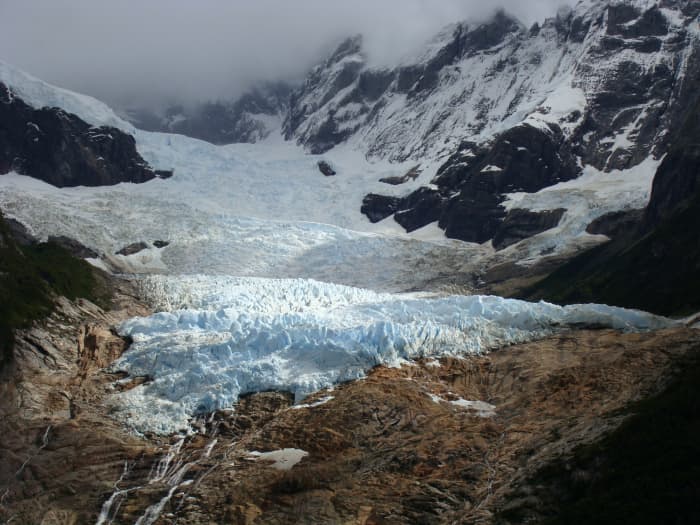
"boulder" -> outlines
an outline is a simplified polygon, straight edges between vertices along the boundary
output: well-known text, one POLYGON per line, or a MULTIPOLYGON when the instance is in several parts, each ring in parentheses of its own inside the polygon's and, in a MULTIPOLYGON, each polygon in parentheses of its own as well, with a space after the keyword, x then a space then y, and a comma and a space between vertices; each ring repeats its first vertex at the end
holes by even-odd
POLYGON ((404 184, 412 180, 417 179, 422 172, 420 165, 416 165, 407 172, 402 176, 394 176, 386 177, 379 179, 380 182, 391 185, 399 185, 404 184))
POLYGON ((333 176, 337 174, 337 173, 327 161, 323 160, 322 160, 317 163, 319 170, 323 175, 328 176, 333 176))
POLYGON ((141 242, 137 242, 127 245, 115 253, 118 255, 122 255, 127 256, 135 254, 148 248, 149 246, 145 242, 139 241, 141 242))

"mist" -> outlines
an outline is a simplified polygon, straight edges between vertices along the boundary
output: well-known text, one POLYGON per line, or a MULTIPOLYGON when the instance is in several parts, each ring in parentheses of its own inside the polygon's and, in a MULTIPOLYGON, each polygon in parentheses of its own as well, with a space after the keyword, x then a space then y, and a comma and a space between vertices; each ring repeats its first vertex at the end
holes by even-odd
POLYGON ((176 103, 192 104, 208 100, 233 99, 258 82, 268 80, 299 81, 311 66, 330 53, 344 37, 359 33, 364 35, 368 55, 374 64, 390 64, 415 51, 447 24, 464 20, 479 22, 501 6, 529 24, 555 14, 558 8, 574 0, 503 0, 497 3, 478 0, 357 0, 350 2, 331 0, 121 0, 117 2, 86 0, 0 0, 0 58, 48 82, 97 97, 118 108, 139 107, 157 108, 176 103))

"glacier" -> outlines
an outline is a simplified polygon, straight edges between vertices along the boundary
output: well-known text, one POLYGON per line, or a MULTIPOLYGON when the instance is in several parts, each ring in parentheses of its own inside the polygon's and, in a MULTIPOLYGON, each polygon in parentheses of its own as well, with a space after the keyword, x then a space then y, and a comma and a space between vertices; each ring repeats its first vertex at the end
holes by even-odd
MULTIPOLYGON (((290 390, 299 401, 319 389, 362 377, 376 365, 397 366, 420 357, 465 356, 547 336, 570 327, 592 325, 625 330, 649 330, 671 326, 674 322, 644 313, 597 305, 557 306, 544 303, 533 304, 493 297, 446 295, 444 290, 459 289, 479 270, 510 262, 533 263, 549 252, 563 255, 604 239, 585 233, 587 223, 610 211, 643 207, 648 200, 657 160, 651 159, 631 169, 606 173, 588 168, 583 177, 531 194, 511 194, 503 206, 545 210, 562 207, 568 210, 560 226, 495 254, 493 247, 448 240, 434 224, 407 235, 392 217, 373 225, 359 212, 363 198, 369 191, 400 197, 428 184, 441 161, 438 154, 422 163, 420 176, 400 186, 388 186, 379 179, 404 175, 416 163, 370 160, 350 142, 321 156, 308 154, 300 147, 273 137, 261 144, 218 147, 189 137, 136 130, 95 99, 55 88, 0 62, 0 78, 33 107, 59 106, 94 125, 112 125, 134 135, 140 153, 155 169, 175 169, 171 179, 95 188, 58 188, 16 173, 0 176, 0 206, 7 215, 22 221, 36 236, 67 235, 103 253, 93 264, 132 276, 158 312, 147 318, 132 319, 118 328, 135 343, 110 370, 147 379, 143 385, 118 393, 132 381, 128 376, 109 399, 114 414, 136 431, 167 434, 188 429, 191 416, 234 406, 240 395, 261 390, 290 390), (157 239, 171 242, 167 247, 127 256, 115 255, 121 247, 137 241, 152 243, 157 239), (322 177, 316 163, 325 158, 339 171, 335 177, 322 177)), ((548 93, 552 113, 572 110, 568 105, 582 103, 582 95, 567 85, 548 93)))
POLYGON ((360 379, 376 365, 399 366, 412 359, 451 356, 462 357, 544 337, 563 329, 584 325, 602 326, 623 330, 650 330, 672 326, 674 321, 641 312, 600 305, 578 305, 562 307, 542 302, 536 304, 490 296, 440 296, 424 293, 386 293, 305 279, 279 279, 197 276, 184 277, 148 276, 144 287, 173 309, 144 318, 130 319, 118 328, 120 334, 133 338, 132 348, 110 367, 113 372, 124 372, 133 377, 147 377, 146 383, 112 397, 114 414, 138 432, 166 434, 187 430, 190 417, 234 406, 240 394, 271 390, 294 392, 297 402, 313 392, 347 381, 360 379))
MULTIPOLYGON (((369 161, 355 143, 339 146, 324 155, 311 155, 295 144, 273 136, 263 143, 217 146, 185 136, 141 131, 119 118, 110 108, 95 99, 52 86, 0 61, 0 79, 33 107, 59 106, 96 126, 111 125, 133 135, 139 152, 154 169, 174 169, 173 178, 136 185, 125 183, 110 187, 59 189, 31 178, 11 173, 0 177, 0 206, 5 214, 27 225, 36 236, 66 235, 102 252, 108 268, 127 273, 168 273, 310 278, 362 287, 397 290, 421 287, 414 279, 419 274, 425 283, 506 262, 535 263, 546 253, 566 256, 605 240, 585 232, 588 223, 608 212, 644 208, 650 196, 653 173, 660 160, 650 159, 630 169, 605 173, 589 167, 582 178, 532 194, 511 194, 504 206, 538 210, 568 209, 560 228, 539 234, 497 254, 490 246, 449 241, 435 224, 409 234, 391 217, 374 225, 360 212, 364 196, 370 193, 401 197, 429 184, 443 158, 431 156, 422 160, 420 176, 397 187, 381 183, 380 178, 401 177, 416 165, 414 161, 394 162, 373 158, 369 161), (166 250, 125 258, 114 253, 130 243, 157 239, 172 241, 166 250), (316 163, 324 158, 338 168, 336 177, 322 177, 316 163), (384 268, 382 275, 376 275, 375 266, 384 268)), ((581 94, 564 82, 550 97, 551 114, 572 109, 568 105, 582 103, 581 94)), ((530 120, 545 118, 537 113, 529 116, 530 120)))

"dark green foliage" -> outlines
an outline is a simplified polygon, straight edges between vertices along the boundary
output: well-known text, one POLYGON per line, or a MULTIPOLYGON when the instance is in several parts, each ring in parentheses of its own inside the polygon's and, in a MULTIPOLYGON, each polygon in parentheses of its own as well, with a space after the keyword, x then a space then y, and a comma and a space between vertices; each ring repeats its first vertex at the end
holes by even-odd
POLYGON ((585 302, 595 302, 640 309, 664 315, 682 315, 700 310, 700 196, 682 206, 651 233, 635 242, 625 239, 616 240, 588 251, 570 261, 542 281, 518 295, 531 300, 541 299, 566 304, 585 302))
MULTIPOLYGON (((614 432, 597 443, 577 449, 572 458, 560 461, 540 471, 532 482, 537 486, 538 498, 546 504, 539 510, 550 516, 542 522, 549 525, 604 524, 625 524, 646 525, 700 523, 700 443, 697 438, 700 432, 700 397, 697 392, 700 381, 700 364, 696 356, 693 361, 680 364, 685 368, 667 389, 658 395, 644 400, 631 408, 631 416, 614 432)), ((517 512, 502 517, 516 522, 525 517, 517 512)))
POLYGON ((94 269, 84 260, 74 258, 64 249, 52 243, 44 243, 24 247, 20 247, 14 242, 4 221, 0 215, 0 367, 10 360, 13 343, 13 333, 15 329, 27 327, 34 321, 47 315, 52 311, 55 296, 61 295, 71 299, 82 297, 104 305, 110 294, 103 279, 98 278, 94 269))

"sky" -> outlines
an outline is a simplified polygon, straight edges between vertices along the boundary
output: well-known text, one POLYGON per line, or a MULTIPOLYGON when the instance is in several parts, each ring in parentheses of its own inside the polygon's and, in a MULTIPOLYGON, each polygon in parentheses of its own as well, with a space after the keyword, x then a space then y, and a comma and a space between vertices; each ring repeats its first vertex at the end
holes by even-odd
POLYGON ((377 64, 389 64, 415 52, 444 26, 462 20, 482 21, 501 6, 529 24, 552 15, 564 4, 573 4, 572 0, 312 0, 0 0, 0 58, 48 82, 97 97, 118 108, 164 106, 175 103, 191 104, 209 100, 234 99, 257 82, 268 80, 298 81, 308 69, 330 53, 344 37, 363 33, 369 58, 377 64))

